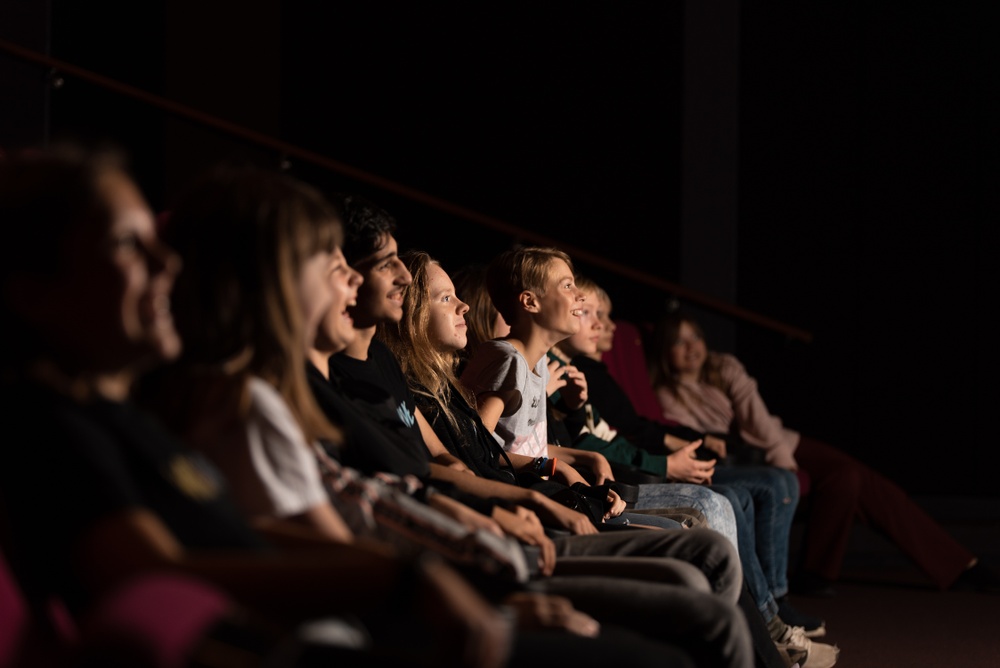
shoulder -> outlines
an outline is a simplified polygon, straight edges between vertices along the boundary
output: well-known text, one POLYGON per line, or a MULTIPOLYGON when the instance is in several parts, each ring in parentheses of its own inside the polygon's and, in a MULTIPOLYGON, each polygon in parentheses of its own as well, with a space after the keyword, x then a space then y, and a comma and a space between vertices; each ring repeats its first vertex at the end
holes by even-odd
POLYGON ((710 352, 708 357, 709 363, 713 365, 725 379, 734 378, 747 375, 746 369, 740 360, 730 353, 718 352, 710 352))
POLYGON ((294 418, 285 400, 271 384, 256 376, 248 378, 247 389, 249 400, 249 411, 251 419, 262 419, 266 421, 279 423, 288 422, 294 423, 294 418))
POLYGON ((373 339, 370 344, 368 356, 370 361, 383 369, 394 370, 401 374, 401 367, 396 357, 386 345, 377 339, 373 339))
POLYGON ((519 356, 517 350, 513 345, 506 341, 497 339, 484 342, 477 349, 474 358, 488 358, 509 357, 511 358, 519 356))
MULTIPOLYGON (((522 365, 523 359, 512 345, 504 341, 493 340, 485 342, 478 347, 475 353, 465 366, 462 375, 463 382, 467 382, 471 379, 507 375, 510 370, 522 365)), ((524 367, 528 366, 523 362, 524 367)))
POLYGON ((249 408, 247 419, 248 436, 252 447, 256 445, 270 451, 280 450, 291 444, 306 453, 309 447, 301 427, 285 400, 272 385, 257 377, 251 377, 248 382, 249 408))

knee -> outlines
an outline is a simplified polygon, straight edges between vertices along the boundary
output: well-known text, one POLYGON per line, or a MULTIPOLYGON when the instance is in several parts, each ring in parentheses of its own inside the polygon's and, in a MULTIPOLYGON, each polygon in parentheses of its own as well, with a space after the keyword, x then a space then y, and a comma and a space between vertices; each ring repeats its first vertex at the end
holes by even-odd
POLYGON ((851 465, 846 463, 832 467, 824 472, 822 476, 813 479, 813 491, 820 494, 828 494, 832 493, 841 498, 850 498, 854 499, 859 497, 864 484, 865 472, 862 467, 851 465))
POLYGON ((769 467, 764 475, 766 479, 768 488, 773 490, 776 500, 785 505, 797 505, 800 496, 798 478, 794 472, 786 469, 774 467, 769 467))

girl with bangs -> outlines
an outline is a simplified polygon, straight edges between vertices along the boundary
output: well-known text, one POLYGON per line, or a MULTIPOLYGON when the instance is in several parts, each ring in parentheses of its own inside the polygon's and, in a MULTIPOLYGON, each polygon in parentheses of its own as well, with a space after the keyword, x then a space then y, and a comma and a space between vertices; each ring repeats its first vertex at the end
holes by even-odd
POLYGON ((227 475, 236 501, 248 518, 264 528, 278 518, 310 526, 328 538, 350 542, 350 532, 330 505, 308 444, 321 439, 337 443, 341 436, 315 403, 306 379, 306 350, 331 299, 328 273, 332 254, 340 239, 340 223, 318 192, 303 184, 268 172, 247 169, 215 172, 195 185, 170 214, 164 233, 184 260, 185 270, 176 285, 174 315, 185 346, 180 359, 147 385, 146 399, 172 429, 214 461, 227 475))
MULTIPOLYGON (((374 653, 361 632, 334 644, 316 643, 297 632, 300 624, 335 615, 370 615, 386 607, 426 621, 437 639, 432 660, 471 666, 504 664, 509 639, 502 620, 459 576, 440 562, 410 562, 375 547, 315 540, 316 532, 297 532, 309 549, 278 548, 247 523, 217 467, 174 435, 136 403, 136 385, 143 385, 197 436, 217 435, 237 443, 278 432, 303 439, 302 433, 337 435, 294 397, 309 396, 279 357, 304 346, 280 346, 304 334, 309 311, 273 301, 255 312, 244 286, 260 294, 293 294, 312 304, 313 278, 332 237, 306 235, 297 250, 275 243, 275 266, 282 279, 271 284, 231 269, 258 266, 246 249, 257 248, 262 257, 273 238, 255 228, 212 217, 188 219, 180 208, 171 228, 189 253, 182 308, 174 319, 170 303, 182 264, 175 250, 164 244, 148 204, 118 157, 71 147, 53 147, 0 160, 0 213, 9 241, 0 250, 5 342, 23 341, 20 358, 5 357, 0 392, 18 440, 0 471, 3 547, 30 602, 43 608, 58 600, 83 622, 97 601, 144 576, 180 573, 207 580, 235 599, 233 627, 219 628, 202 658, 212 664, 230 644, 251 662, 256 652, 267 665, 424 665, 409 646, 395 645, 391 658, 374 653), (187 357, 153 383, 143 382, 153 367, 176 359, 183 349, 176 322, 190 334, 187 357), (286 313, 287 321, 266 335, 254 336, 255 319, 286 313), (201 258, 200 238, 215 240, 216 258, 201 258), (222 267, 211 284, 198 280, 213 262, 222 267), (198 397, 230 412, 216 415, 195 403, 198 397)), ((193 618, 180 608, 158 610, 171 616, 172 637, 193 618)), ((139 659, 130 626, 127 630, 130 666, 139 659)), ((247 209, 268 212, 273 201, 255 208, 249 199, 247 209)), ((201 190, 202 204, 211 203, 213 192, 201 190)))

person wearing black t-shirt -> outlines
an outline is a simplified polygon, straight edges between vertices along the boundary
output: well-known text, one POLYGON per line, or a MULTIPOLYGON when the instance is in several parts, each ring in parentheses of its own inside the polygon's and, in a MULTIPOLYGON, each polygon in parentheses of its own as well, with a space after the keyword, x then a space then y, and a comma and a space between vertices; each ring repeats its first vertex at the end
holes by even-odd
POLYGON ((181 346, 170 312, 170 293, 181 262, 160 240, 151 211, 117 155, 88 153, 76 148, 53 148, 0 160, 0 220, 4 221, 4 243, 0 245, 3 328, 0 332, 0 376, 11 446, 0 474, 3 549, 34 603, 43 604, 56 595, 76 613, 135 577, 163 570, 185 573, 214 583, 241 604, 291 628, 299 622, 344 613, 366 616, 383 606, 396 611, 414 607, 414 615, 450 638, 437 648, 443 659, 454 658, 465 665, 503 666, 510 649, 507 626, 464 580, 439 560, 410 563, 372 546, 309 543, 308 549, 270 548, 232 509, 222 477, 206 462, 164 433, 157 422, 129 403, 133 383, 155 365, 178 356, 181 346))

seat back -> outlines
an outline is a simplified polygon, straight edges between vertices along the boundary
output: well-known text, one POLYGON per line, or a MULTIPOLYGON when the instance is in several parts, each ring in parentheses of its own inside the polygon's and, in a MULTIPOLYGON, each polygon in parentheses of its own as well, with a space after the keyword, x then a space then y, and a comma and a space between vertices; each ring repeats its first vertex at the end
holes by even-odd
POLYGON ((608 368, 609 372, 626 393, 637 413, 642 416, 660 422, 664 422, 658 400, 651 386, 646 364, 642 332, 637 324, 623 320, 615 320, 616 327, 612 349, 602 355, 602 360, 608 368))
POLYGON ((0 668, 6 668, 16 665, 18 656, 27 634, 30 620, 30 613, 19 586, 8 566, 2 551, 0 551, 0 668))

